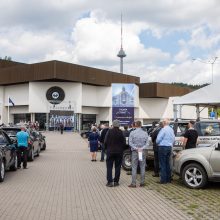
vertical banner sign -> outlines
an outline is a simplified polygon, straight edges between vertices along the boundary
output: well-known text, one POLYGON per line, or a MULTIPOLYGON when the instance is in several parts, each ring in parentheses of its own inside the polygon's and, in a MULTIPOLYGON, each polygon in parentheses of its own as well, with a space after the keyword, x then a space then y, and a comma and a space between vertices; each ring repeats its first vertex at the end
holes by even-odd
POLYGON ((112 119, 115 120, 119 120, 122 126, 125 125, 131 125, 134 120, 134 106, 135 88, 135 84, 112 84, 112 119))

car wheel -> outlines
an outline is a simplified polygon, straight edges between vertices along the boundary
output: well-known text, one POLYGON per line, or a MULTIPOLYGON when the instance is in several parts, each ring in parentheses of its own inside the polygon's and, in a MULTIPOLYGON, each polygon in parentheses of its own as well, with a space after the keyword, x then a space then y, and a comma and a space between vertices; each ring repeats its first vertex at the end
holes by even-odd
POLYGON ((2 161, 0 161, 0 182, 3 182, 4 181, 5 173, 5 169, 4 162, 2 161))
POLYGON ((46 150, 46 143, 44 142, 42 150, 46 150))
POLYGON ((39 145, 36 156, 39 157, 40 153, 40 147, 39 145))
POLYGON ((30 151, 29 160, 30 161, 34 161, 34 151, 33 147, 30 151))
POLYGON ((14 163, 13 164, 10 168, 11 171, 16 171, 17 169, 18 163, 18 159, 16 154, 14 158, 14 163))
POLYGON ((204 168, 200 165, 195 163, 190 163, 192 164, 188 164, 183 170, 182 175, 181 175, 185 185, 190 188, 196 189, 203 188, 207 183, 208 179, 207 174, 204 168))
POLYGON ((129 171, 131 170, 131 151, 129 150, 125 150, 123 153, 122 166, 124 170, 129 171))

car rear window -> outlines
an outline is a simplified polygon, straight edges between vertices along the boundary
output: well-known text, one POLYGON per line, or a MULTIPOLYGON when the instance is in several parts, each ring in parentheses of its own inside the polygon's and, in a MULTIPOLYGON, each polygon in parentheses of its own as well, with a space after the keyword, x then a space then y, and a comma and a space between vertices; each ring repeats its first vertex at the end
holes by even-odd
POLYGON ((203 122, 201 123, 200 124, 200 131, 203 136, 220 136, 220 123, 218 122, 203 122))

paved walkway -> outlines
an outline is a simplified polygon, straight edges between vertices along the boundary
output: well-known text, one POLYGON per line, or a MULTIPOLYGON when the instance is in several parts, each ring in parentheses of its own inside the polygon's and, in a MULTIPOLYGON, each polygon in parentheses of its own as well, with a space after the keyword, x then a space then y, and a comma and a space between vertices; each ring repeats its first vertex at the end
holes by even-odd
POLYGON ((91 162, 86 141, 81 138, 78 134, 66 133, 62 136, 58 133, 47 133, 47 150, 41 153, 40 157, 36 158, 34 162, 28 164, 29 169, 25 170, 21 169, 16 172, 7 172, 5 182, 0 185, 0 220, 80 220, 82 219, 87 220, 92 219, 96 220, 115 219, 124 219, 128 220, 143 219, 191 219, 177 209, 173 207, 169 201, 165 199, 157 192, 143 188, 131 189, 127 187, 130 182, 130 178, 123 170, 121 178, 120 186, 115 188, 109 188, 105 186, 106 182, 105 173, 105 163, 97 162, 91 162))

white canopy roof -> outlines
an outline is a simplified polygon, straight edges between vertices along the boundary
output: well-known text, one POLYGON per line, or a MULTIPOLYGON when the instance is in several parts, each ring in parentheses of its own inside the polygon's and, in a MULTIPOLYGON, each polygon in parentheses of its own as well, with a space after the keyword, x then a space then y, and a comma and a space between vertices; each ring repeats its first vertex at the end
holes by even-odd
POLYGON ((209 85, 197 90, 183 96, 175 99, 173 102, 173 104, 180 105, 191 105, 208 106, 212 106, 219 107, 220 105, 220 83, 216 82, 213 84, 209 85))

